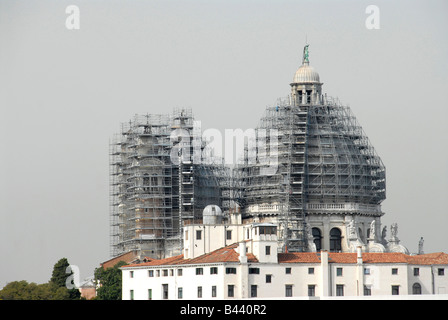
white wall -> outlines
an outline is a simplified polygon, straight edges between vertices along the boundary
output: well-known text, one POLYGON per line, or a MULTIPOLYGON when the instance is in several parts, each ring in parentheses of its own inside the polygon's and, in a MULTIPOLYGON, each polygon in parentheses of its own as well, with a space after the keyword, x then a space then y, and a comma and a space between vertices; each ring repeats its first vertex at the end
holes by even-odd
POLYGON ((193 258, 243 240, 243 225, 230 225, 218 224, 216 225, 187 225, 184 230, 184 254, 185 258, 193 258), (201 239, 197 239, 197 231, 201 231, 201 239), (227 231, 231 231, 231 238, 227 240, 227 231))
MULTIPOLYGON (((324 278, 322 272, 326 270, 320 263, 284 263, 280 264, 260 263, 245 264, 233 263, 219 263, 213 264, 170 267, 156 267, 134 268, 134 277, 130 278, 130 270, 123 269, 123 300, 130 299, 130 289, 134 290, 134 299, 148 300, 148 289, 152 289, 152 299, 162 299, 162 284, 168 284, 168 299, 177 299, 178 288, 183 287, 183 299, 197 299, 197 287, 202 285, 202 299, 228 299, 227 292, 227 287, 230 283, 235 286, 235 299, 250 298, 250 285, 257 285, 257 298, 277 298, 285 297, 285 285, 290 284, 292 288, 293 297, 308 297, 308 284, 315 285, 315 296, 321 296, 321 289, 326 285, 322 282, 324 278), (225 267, 233 267, 237 269, 237 274, 226 274, 225 267), (259 268, 259 274, 248 274, 248 268, 259 268), (210 274, 210 267, 218 267, 218 274, 210 274), (211 295, 211 286, 216 286, 216 298, 211 295), (203 268, 203 275, 196 275, 196 268, 203 268), (271 283, 266 283, 266 274, 271 274, 271 283), (154 270, 154 277, 148 277, 148 270, 154 270), (182 276, 177 275, 177 268, 183 268, 182 276), (314 268, 314 274, 308 274, 308 268, 314 268), (291 268, 291 274, 286 274, 285 268, 291 268), (163 270, 168 270, 168 275, 163 277, 163 270), (156 276, 156 270, 160 270, 160 277, 156 276), (173 269, 173 276, 169 270, 173 269)), ((422 295, 431 294, 432 286, 431 266, 418 266, 402 264, 363 264, 362 268, 369 268, 370 274, 363 275, 363 283, 370 286, 372 296, 391 296, 391 285, 399 285, 399 296, 412 295, 412 284, 417 281, 422 285, 422 295), (413 267, 420 267, 420 276, 413 276, 413 267), (398 274, 392 274, 392 268, 398 268, 398 274)), ((331 289, 329 290, 330 296, 336 296, 336 284, 344 285, 344 297, 364 296, 363 287, 359 286, 359 282, 356 264, 343 264, 329 263, 328 273, 331 289), (342 276, 337 276, 337 268, 342 268, 342 276)), ((437 267, 433 267, 434 277, 434 286, 437 293, 447 292, 448 284, 447 266, 440 266, 445 268, 445 276, 437 276, 437 267)))

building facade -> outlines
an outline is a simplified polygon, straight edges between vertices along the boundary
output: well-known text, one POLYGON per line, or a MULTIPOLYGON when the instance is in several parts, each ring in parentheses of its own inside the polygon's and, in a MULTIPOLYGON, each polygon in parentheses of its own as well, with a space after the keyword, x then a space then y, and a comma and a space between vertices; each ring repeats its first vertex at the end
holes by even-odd
POLYGON ((414 256, 397 252, 375 253, 363 252, 359 246, 356 253, 332 252, 278 252, 277 225, 264 223, 242 225, 209 225, 214 231, 214 236, 206 237, 207 229, 202 225, 189 225, 185 230, 188 234, 182 255, 159 260, 151 260, 122 267, 122 296, 123 300, 204 299, 216 299, 285 298, 298 299, 342 297, 371 297, 425 295, 439 295, 448 299, 448 255, 444 253, 423 254, 414 256), (242 237, 241 241, 219 248, 214 248, 233 236, 242 237), (195 248, 203 246, 201 250, 191 251, 192 244, 195 248), (213 240, 219 235, 223 237, 221 242, 213 240))

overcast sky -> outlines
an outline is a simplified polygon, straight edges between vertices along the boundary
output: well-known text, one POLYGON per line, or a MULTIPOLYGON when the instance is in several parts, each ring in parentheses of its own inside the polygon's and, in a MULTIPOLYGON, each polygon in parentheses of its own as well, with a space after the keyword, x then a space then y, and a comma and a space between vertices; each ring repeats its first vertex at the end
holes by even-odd
POLYGON ((231 129, 255 128, 267 105, 274 105, 277 98, 287 96, 294 73, 300 65, 305 38, 310 45, 310 64, 319 72, 324 91, 350 107, 386 166, 387 180, 387 198, 383 203, 383 226, 398 222, 398 236, 411 252, 416 252, 419 238, 425 238, 424 252, 448 252, 448 215, 446 201, 448 193, 448 18, 448 2, 444 1, 293 1, 124 1, 46 1, 0 0, 0 104, 1 108, 0 225, 0 288, 10 281, 21 280, 43 283, 50 279, 53 266, 62 256, 80 268, 81 278, 93 275, 94 268, 109 258, 109 140, 134 114, 169 113, 176 107, 190 107, 204 128, 231 129), (80 30, 66 29, 67 5, 76 5, 80 10, 80 30), (367 6, 373 4, 379 8, 380 29, 366 29, 367 6))

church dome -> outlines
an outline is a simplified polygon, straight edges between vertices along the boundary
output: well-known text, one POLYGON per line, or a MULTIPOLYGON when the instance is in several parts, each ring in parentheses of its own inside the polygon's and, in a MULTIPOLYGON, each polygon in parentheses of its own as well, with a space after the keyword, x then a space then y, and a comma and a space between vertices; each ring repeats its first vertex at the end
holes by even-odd
POLYGON ((320 79, 319 75, 315 70, 314 68, 310 66, 307 62, 303 63, 296 72, 294 76, 293 83, 320 83, 320 79))

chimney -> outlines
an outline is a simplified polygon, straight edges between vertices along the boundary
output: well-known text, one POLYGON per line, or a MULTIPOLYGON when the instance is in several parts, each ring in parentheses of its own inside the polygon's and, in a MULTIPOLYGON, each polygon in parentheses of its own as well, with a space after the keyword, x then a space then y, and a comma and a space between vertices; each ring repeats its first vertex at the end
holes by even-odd
POLYGON ((363 263, 362 256, 362 248, 363 247, 359 246, 357 248, 357 264, 361 264, 363 263))
POLYGON ((356 281, 357 285, 357 296, 359 296, 363 295, 364 285, 364 271, 362 255, 362 247, 358 245, 357 250, 357 266, 356 268, 357 272, 357 277, 356 281))
POLYGON ((321 267, 321 297, 325 297, 330 295, 331 281, 329 263, 329 255, 327 251, 323 249, 320 253, 321 267))
POLYGON ((247 263, 246 247, 246 243, 247 242, 243 241, 239 243, 239 259, 240 263, 247 263))

